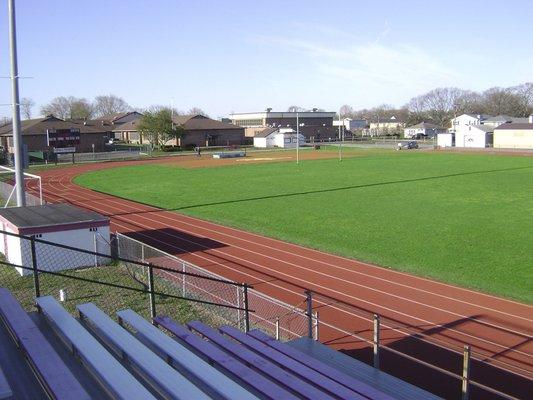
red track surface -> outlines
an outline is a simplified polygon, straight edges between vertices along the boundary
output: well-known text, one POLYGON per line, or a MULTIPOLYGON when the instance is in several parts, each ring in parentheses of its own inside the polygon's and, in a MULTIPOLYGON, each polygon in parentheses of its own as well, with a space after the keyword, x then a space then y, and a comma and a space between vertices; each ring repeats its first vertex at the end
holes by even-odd
MULTIPOLYGON (((531 398, 533 391, 533 307, 488 295, 306 248, 134 202, 95 192, 73 184, 72 177, 87 171, 133 164, 139 161, 81 165, 42 172, 43 190, 48 201, 67 202, 110 216, 112 230, 127 234, 233 280, 250 283, 258 290, 294 305, 303 303, 305 288, 354 306, 346 308, 340 304, 326 304, 318 299, 315 303, 323 321, 370 338, 372 326, 367 317, 370 312, 382 315, 383 339, 386 344, 403 352, 460 374, 462 345, 471 344, 474 356, 472 379, 519 398, 531 398), (454 350, 443 350, 443 346, 454 350)), ((382 368, 447 398, 458 398, 460 382, 437 372, 432 372, 385 351, 382 356, 382 368)), ((346 350, 363 359, 369 359, 370 353, 367 346, 324 326, 319 334, 322 341, 346 350)), ((480 389, 473 389, 472 398, 497 398, 480 389)), ((175 162, 175 158, 148 162, 175 162)))

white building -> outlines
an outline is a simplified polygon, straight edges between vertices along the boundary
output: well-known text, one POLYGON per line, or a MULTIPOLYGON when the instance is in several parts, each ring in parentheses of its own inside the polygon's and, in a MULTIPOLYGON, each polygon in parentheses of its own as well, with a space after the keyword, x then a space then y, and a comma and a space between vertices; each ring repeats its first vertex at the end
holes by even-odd
POLYGON ((444 148, 447 147, 453 147, 454 143, 454 134, 452 133, 439 133, 437 136, 437 146, 444 148))
MULTIPOLYGON (((258 133, 254 137, 254 147, 259 148, 271 148, 275 147, 282 148, 289 148, 296 147, 297 143, 297 134, 295 130, 288 128, 268 128, 258 133)), ((301 146, 305 145, 305 137, 301 134, 299 134, 299 145, 301 146)))
MULTIPOLYGON (((30 240, 22 237, 6 234, 11 233, 26 237, 33 236, 37 239, 98 253, 110 255, 110 245, 109 218, 66 204, 47 204, 47 205, 27 207, 17 207, 0 209, 0 243, 0 251, 5 257, 8 262, 25 268, 15 267, 21 275, 29 275, 33 266, 30 240)), ((92 254, 83 253, 35 241, 35 248, 38 268, 42 270, 58 271, 68 269, 92 266, 109 263, 110 257, 96 257, 92 254)))
POLYGON ((476 125, 480 125, 487 119, 492 116, 479 114, 478 115, 472 114, 463 114, 459 116, 451 119, 451 127, 449 131, 453 133, 461 130, 462 129, 466 129, 471 126, 476 125))
POLYGON ((493 140, 493 133, 495 129, 490 126, 480 125, 470 125, 456 130, 455 135, 455 147, 476 148, 483 148, 487 147, 492 146, 493 140))
POLYGON ((423 122, 418 124, 408 127, 404 129, 404 138, 419 138, 423 137, 428 138, 432 138, 436 137, 440 133, 446 132, 446 129, 430 123, 423 122))

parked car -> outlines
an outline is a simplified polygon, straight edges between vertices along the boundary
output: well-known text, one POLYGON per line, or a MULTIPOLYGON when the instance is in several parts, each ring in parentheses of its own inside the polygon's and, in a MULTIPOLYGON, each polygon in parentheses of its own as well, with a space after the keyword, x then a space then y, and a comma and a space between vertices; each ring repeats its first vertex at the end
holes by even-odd
POLYGON ((409 142, 399 143, 398 144, 398 150, 407 149, 418 149, 419 147, 417 142, 415 141, 407 141, 409 142))

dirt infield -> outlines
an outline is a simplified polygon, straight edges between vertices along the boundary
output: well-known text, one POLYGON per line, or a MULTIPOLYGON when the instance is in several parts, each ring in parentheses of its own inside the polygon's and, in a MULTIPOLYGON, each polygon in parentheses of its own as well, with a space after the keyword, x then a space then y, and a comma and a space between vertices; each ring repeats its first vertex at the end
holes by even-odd
MULTIPOLYGON (((210 157, 178 156, 159 159, 79 165, 42 172, 44 195, 51 202, 67 202, 110 216, 113 230, 134 235, 147 243, 230 279, 251 284, 258 290, 294 305, 303 303, 305 288, 337 300, 333 302, 317 297, 315 304, 323 324, 320 331, 320 340, 368 362, 371 356, 368 346, 350 337, 348 333, 355 332, 367 338, 371 337, 372 325, 367 316, 377 312, 385 318, 382 341, 397 350, 460 374, 462 345, 471 345, 474 353, 472 377, 477 381, 520 398, 526 398, 530 393, 533 374, 533 307, 511 301, 306 248, 288 243, 100 193, 76 186, 71 180, 79 174, 93 170, 146 163, 173 164, 186 168, 226 165, 254 162, 263 163, 295 160, 294 151, 248 153, 247 159, 214 159, 210 157), (343 327, 346 335, 328 328, 327 324, 343 327)), ((446 398, 458 398, 460 385, 457 380, 413 364, 391 352, 384 352, 382 356, 383 369, 446 398)), ((337 158, 337 152, 307 150, 300 153, 302 160, 337 158)), ((471 398, 501 398, 474 387, 471 398)))

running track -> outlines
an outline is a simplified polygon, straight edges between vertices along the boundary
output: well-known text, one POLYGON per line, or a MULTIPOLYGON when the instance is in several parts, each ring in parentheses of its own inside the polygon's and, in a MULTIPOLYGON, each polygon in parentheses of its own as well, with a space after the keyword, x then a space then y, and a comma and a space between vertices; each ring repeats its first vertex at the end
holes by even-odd
MULTIPOLYGON (((75 185, 71 180, 77 175, 86 171, 142 163, 137 161, 79 165, 42 172, 43 191, 47 200, 53 202, 68 202, 110 216, 112 230, 126 234, 235 281, 251 283, 255 289, 294 305, 303 303, 305 288, 338 300, 338 304, 315 299, 321 320, 371 339, 371 323, 368 319, 369 312, 382 315, 383 343, 406 353, 457 373, 461 372, 461 353, 463 344, 470 344, 474 355, 472 377, 477 381, 519 398, 526 398, 533 393, 533 307, 357 261, 332 255, 153 207, 95 192, 75 185)), ((384 369, 447 398, 457 398, 460 386, 458 381, 420 367, 385 351, 381 362, 384 369)), ((368 346, 331 330, 321 329, 320 340, 365 360, 370 358, 368 346)), ((481 390, 473 389, 472 398, 497 398, 481 390)), ((175 162, 176 157, 143 162, 175 162)), ((190 159, 191 167, 197 161, 190 159)))

